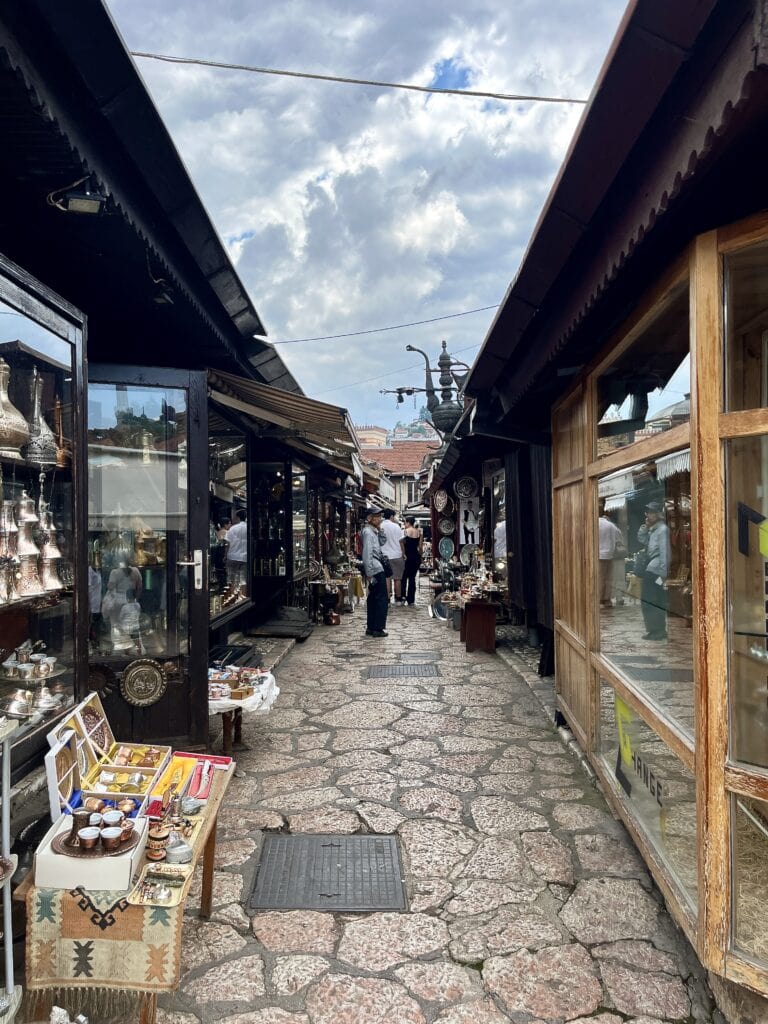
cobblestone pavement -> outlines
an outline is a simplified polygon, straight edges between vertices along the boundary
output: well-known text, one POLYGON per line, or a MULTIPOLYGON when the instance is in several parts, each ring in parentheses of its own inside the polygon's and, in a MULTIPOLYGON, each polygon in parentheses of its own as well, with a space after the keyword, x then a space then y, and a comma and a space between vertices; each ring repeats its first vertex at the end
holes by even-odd
POLYGON ((317 628, 310 639, 292 650, 278 669, 281 697, 270 716, 246 724, 244 735, 250 748, 239 755, 240 776, 230 786, 231 804, 221 812, 213 918, 201 923, 191 905, 182 945, 183 979, 178 995, 162 999, 157 1024, 482 1024, 578 1021, 593 1024, 723 1021, 713 1005, 697 961, 667 912, 629 838, 560 738, 524 679, 496 655, 465 653, 456 633, 427 618, 425 606, 390 608, 388 639, 364 638, 364 609, 344 618, 341 628, 317 628), (409 908, 407 913, 332 914, 308 911, 260 912, 249 918, 242 909, 254 878, 263 831, 399 834, 406 868, 409 908), (439 678, 366 679, 368 665, 434 661, 439 678))

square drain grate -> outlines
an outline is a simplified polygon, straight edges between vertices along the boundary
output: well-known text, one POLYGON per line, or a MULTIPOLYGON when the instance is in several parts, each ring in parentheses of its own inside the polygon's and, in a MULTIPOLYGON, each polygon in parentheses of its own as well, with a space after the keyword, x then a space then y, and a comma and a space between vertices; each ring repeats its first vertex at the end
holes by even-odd
POLYGON ((356 836, 307 834, 299 835, 265 834, 254 888, 248 901, 249 909, 303 909, 337 911, 378 911, 407 909, 401 860, 396 836, 356 836))
POLYGON ((372 665, 367 668, 367 679, 398 678, 407 677, 431 678, 440 676, 440 670, 436 665, 425 663, 412 664, 372 665))

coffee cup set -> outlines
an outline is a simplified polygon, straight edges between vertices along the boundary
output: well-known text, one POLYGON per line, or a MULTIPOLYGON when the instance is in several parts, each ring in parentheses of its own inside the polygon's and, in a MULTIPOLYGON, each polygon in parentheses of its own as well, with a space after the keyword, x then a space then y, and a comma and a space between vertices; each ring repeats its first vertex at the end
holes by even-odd
POLYGON ((118 851, 122 845, 132 838, 135 826, 134 820, 125 816, 119 809, 108 809, 96 810, 85 806, 72 811, 72 826, 66 842, 68 846, 90 851, 99 848, 105 853, 112 853, 118 851))

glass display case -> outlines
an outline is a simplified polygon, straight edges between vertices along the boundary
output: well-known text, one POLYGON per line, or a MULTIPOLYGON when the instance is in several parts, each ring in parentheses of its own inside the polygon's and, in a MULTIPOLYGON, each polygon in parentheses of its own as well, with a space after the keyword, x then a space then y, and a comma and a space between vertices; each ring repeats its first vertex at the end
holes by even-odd
POLYGON ((256 574, 263 577, 285 577, 287 572, 286 499, 285 484, 286 468, 284 463, 261 463, 253 467, 252 482, 254 569, 256 574))
POLYGON ((45 736, 53 721, 75 700, 81 646, 75 617, 79 534, 79 496, 75 454, 77 390, 82 381, 81 332, 68 318, 15 287, 10 266, 0 265, 0 644, 0 714, 21 723, 14 733, 13 765, 15 774, 45 746, 45 736))
POLYGON ((209 579, 210 611, 212 618, 235 607, 250 599, 251 586, 248 528, 247 475, 247 448, 245 435, 227 427, 221 421, 209 438, 210 508, 209 537, 209 579))

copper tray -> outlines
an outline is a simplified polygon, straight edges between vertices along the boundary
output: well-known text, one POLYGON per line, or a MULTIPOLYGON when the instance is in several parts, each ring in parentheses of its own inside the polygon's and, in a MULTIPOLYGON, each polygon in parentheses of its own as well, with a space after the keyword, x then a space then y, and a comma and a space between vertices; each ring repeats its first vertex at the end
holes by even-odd
POLYGON ((90 849, 84 849, 78 846, 69 845, 69 833, 62 833, 54 837, 51 843, 51 847, 55 853, 82 859, 92 859, 104 857, 110 857, 120 855, 132 849, 138 845, 140 837, 139 833, 134 829, 130 837, 121 843, 116 850, 106 850, 99 844, 90 849))

